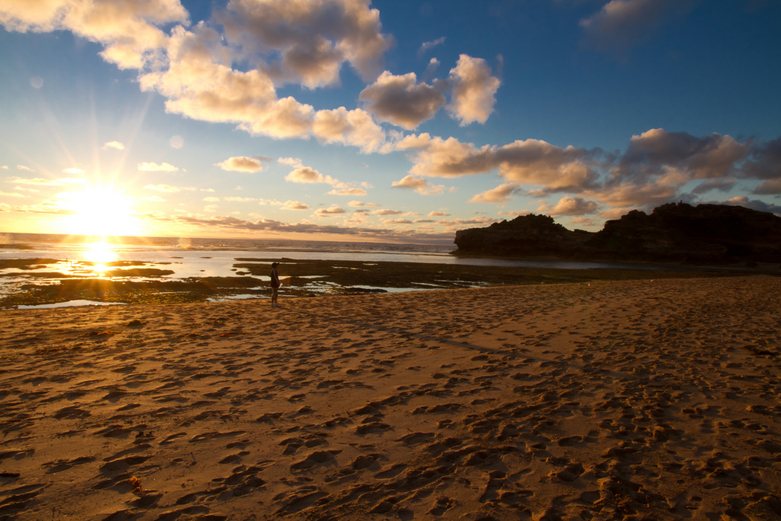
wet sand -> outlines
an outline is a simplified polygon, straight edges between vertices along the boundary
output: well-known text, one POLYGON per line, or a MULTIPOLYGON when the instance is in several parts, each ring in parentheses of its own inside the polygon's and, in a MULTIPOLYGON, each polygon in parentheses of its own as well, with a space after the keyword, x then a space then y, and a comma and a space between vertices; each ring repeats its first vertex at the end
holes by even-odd
POLYGON ((0 519, 220 520, 271 519, 629 519, 780 519, 781 508, 781 277, 737 277, 733 278, 612 281, 282 300, 282 307, 272 311, 267 300, 184 304, 2 311, 0 326, 0 519))

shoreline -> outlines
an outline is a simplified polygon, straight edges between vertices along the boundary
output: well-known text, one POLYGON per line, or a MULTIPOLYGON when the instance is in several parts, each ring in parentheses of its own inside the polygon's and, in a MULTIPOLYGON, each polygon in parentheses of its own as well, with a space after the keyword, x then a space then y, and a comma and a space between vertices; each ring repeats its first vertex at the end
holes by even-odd
POLYGON ((352 260, 295 259, 272 257, 241 257, 232 259, 224 271, 231 275, 176 276, 177 267, 168 262, 151 263, 144 261, 119 260, 106 266, 102 277, 82 275, 80 266, 72 275, 50 272, 58 265, 49 263, 54 259, 6 260, 4 266, 18 271, 0 274, 9 281, 14 277, 21 280, 6 287, 0 299, 0 309, 36 305, 51 305, 72 301, 131 304, 138 303, 168 303, 260 298, 269 297, 268 276, 269 262, 281 261, 281 275, 286 281, 281 293, 285 297, 312 297, 327 294, 361 294, 526 284, 580 282, 578 281, 766 275, 781 276, 781 271, 765 267, 749 268, 703 267, 640 264, 626 267, 549 267, 509 265, 439 264, 424 262, 400 262, 352 260))
POLYGON ((503 286, 413 293, 289 299, 273 311, 266 302, 246 301, 12 311, 0 313, 0 426, 0 514, 24 521, 80 519, 279 519, 511 519, 582 518, 603 519, 743 517, 762 520, 777 517, 781 492, 781 333, 779 329, 781 279, 774 277, 727 277, 723 278, 631 280, 548 285, 503 286))

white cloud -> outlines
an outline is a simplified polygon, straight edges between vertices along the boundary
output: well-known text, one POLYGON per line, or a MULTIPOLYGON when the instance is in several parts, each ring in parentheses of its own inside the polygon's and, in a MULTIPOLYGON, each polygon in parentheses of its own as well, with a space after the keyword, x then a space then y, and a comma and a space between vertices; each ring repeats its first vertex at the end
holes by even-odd
POLYGON ((506 181, 503 185, 473 197, 472 202, 503 202, 511 195, 514 186, 535 197, 541 197, 556 192, 570 192, 614 208, 647 208, 677 200, 690 200, 698 193, 711 189, 725 190, 735 186, 736 179, 759 179, 763 182, 755 186, 755 193, 772 195, 779 187, 772 179, 781 178, 777 160, 781 155, 781 139, 764 143, 755 143, 749 140, 741 141, 727 135, 713 134, 702 137, 659 129, 652 129, 631 137, 628 147, 622 154, 608 154, 598 149, 585 149, 572 146, 560 147, 538 139, 517 140, 508 144, 478 146, 452 138, 444 139, 424 133, 407 135, 394 143, 393 149, 410 152, 412 161, 411 176, 404 184, 411 186, 420 176, 457 177, 497 170, 506 181), (691 193, 684 191, 696 180, 706 180, 694 186, 691 193))
POLYGON ((346 210, 336 205, 333 205, 327 208, 320 208, 315 211, 315 215, 319 217, 328 217, 342 214, 346 213, 346 210))
POLYGON ((382 216, 401 215, 405 213, 405 212, 399 210, 389 209, 379 209, 372 212, 370 212, 374 215, 382 216))
POLYGON ((440 65, 440 61, 436 57, 432 57, 429 61, 423 75, 423 79, 429 80, 427 79, 433 78, 440 65))
POLYGON ((408 175, 397 181, 393 181, 391 186, 394 188, 407 189, 411 189, 422 195, 433 195, 442 193, 445 189, 444 185, 432 185, 424 178, 413 175, 408 175))
POLYGON ((731 175, 737 163, 745 158, 749 152, 749 147, 727 135, 713 134, 700 138, 684 132, 670 132, 660 128, 655 128, 631 137, 629 146, 621 159, 617 172, 622 177, 645 177, 663 175, 672 168, 685 172, 692 178, 711 178, 731 175))
POLYGON ((433 40, 423 42, 419 48, 418 55, 421 56, 433 48, 441 45, 445 43, 446 37, 442 36, 433 40))
POLYGON ((78 167, 70 167, 62 170, 62 173, 69 175, 82 175, 86 172, 84 170, 78 167))
POLYGON ((0 9, 0 23, 8 29, 22 32, 33 31, 49 31, 54 30, 59 11, 64 8, 68 3, 63 0, 42 0, 33 4, 25 0, 6 0, 0 9))
POLYGON ((324 175, 312 167, 302 165, 295 168, 286 175, 285 179, 290 182, 302 184, 333 184, 337 181, 329 176, 324 175))
POLYGON ((282 201, 274 199, 256 199, 258 204, 264 206, 273 206, 278 207, 284 210, 298 211, 302 210, 306 210, 310 208, 309 205, 303 202, 295 200, 290 200, 282 201))
POLYGON ((60 178, 31 178, 11 177, 5 180, 6 182, 17 185, 25 186, 46 187, 59 187, 77 184, 84 184, 86 183, 85 179, 81 178, 64 177, 60 178))
POLYGON ((292 200, 288 200, 281 204, 281 208, 287 210, 293 210, 297 211, 310 209, 308 204, 298 201, 292 200))
POLYGON ((544 203, 539 206, 538 211, 553 216, 579 216, 596 213, 599 205, 595 202, 576 197, 563 197, 552 207, 544 203))
POLYGON ((646 38, 660 25, 667 19, 685 14, 692 8, 697 0, 610 0, 595 14, 580 21, 586 41, 596 48, 625 54, 632 45, 646 38))
POLYGON ((743 176, 750 178, 764 179, 768 180, 781 179, 781 136, 775 139, 764 143, 757 144, 751 152, 750 159, 745 165, 743 171, 743 176))
POLYGON ((31 173, 36 171, 34 169, 28 166, 22 164, 18 164, 17 163, 16 168, 18 171, 29 172, 31 173))
POLYGON ((326 184, 331 186, 332 190, 328 192, 329 195, 350 196, 363 196, 367 194, 365 189, 338 180, 329 175, 323 174, 317 170, 309 166, 303 165, 300 161, 295 158, 279 158, 278 162, 296 167, 286 175, 285 180, 293 183, 304 184, 326 184))
POLYGON ((490 162, 487 156, 492 153, 491 147, 484 147, 478 150, 473 144, 463 143, 452 137, 445 139, 437 137, 431 137, 428 133, 407 135, 395 144, 395 150, 412 151, 414 164, 410 171, 414 174, 441 177, 457 177, 463 175, 484 172, 494 168, 495 164, 490 162))
POLYGON ((368 109, 380 119, 410 130, 415 128, 423 122, 433 117, 439 109, 445 102, 445 98, 439 90, 433 86, 425 83, 418 83, 414 72, 402 75, 394 75, 385 70, 373 84, 366 87, 360 94, 360 99, 365 102, 368 109))
POLYGON ((598 177, 593 162, 594 152, 569 146, 561 148, 541 140, 529 139, 516 141, 502 146, 486 145, 479 148, 470 143, 463 143, 454 138, 443 139, 425 134, 407 136, 396 144, 396 150, 412 150, 414 164, 410 172, 417 175, 441 177, 454 177, 491 171, 498 168, 499 172, 508 182, 540 185, 549 191, 579 191, 593 185, 598 177))
POLYGON ((494 188, 481 193, 477 194, 470 198, 470 202, 481 203, 502 203, 507 202, 512 195, 517 192, 519 188, 517 184, 513 183, 504 183, 494 188))
POLYGON ((137 170, 143 172, 160 172, 171 173, 181 171, 178 167, 166 162, 159 163, 153 162, 142 162, 137 164, 137 170))
POLYGON ((5 212, 26 213, 41 214, 64 215, 72 214, 72 210, 66 209, 50 202, 45 202, 41 203, 20 205, 12 205, 5 203, 0 203, 0 211, 5 212))
POLYGON ((284 165, 294 167, 299 167, 303 165, 302 160, 298 158, 292 157, 281 157, 277 159, 277 163, 284 165))
POLYGON ((451 69, 449 80, 452 86, 451 102, 448 108, 451 113, 463 126, 473 123, 485 123, 493 110, 495 99, 495 95, 501 83, 499 79, 491 74, 490 66, 483 59, 461 54, 455 68, 451 69))
POLYGON ((375 152, 381 147, 385 140, 385 134, 381 127, 377 125, 369 114, 361 109, 348 110, 344 107, 330 110, 321 110, 316 112, 312 124, 312 134, 325 143, 337 143, 359 147, 365 152, 375 152))
POLYGON ((299 138, 305 138, 311 133, 316 110, 310 105, 301 103, 289 95, 288 97, 270 101, 261 109, 249 114, 254 118, 241 122, 238 127, 254 135, 265 135, 276 139, 299 138))
POLYGON ((6 0, 0 7, 0 24, 9 30, 20 31, 48 32, 55 30, 69 30, 82 37, 104 45, 101 57, 123 69, 142 67, 146 56, 163 46, 166 36, 157 26, 175 22, 186 22, 188 18, 187 12, 178 0, 153 0, 115 1, 44 0, 33 2, 18 0, 6 0))
POLYGON ((263 170, 263 165, 260 159, 256 157, 242 156, 232 156, 221 162, 214 164, 223 170, 228 171, 236 172, 253 173, 258 172, 263 170))
POLYGON ((454 229, 470 226, 485 226, 496 222, 496 219, 483 215, 482 215, 466 219, 458 219, 440 220, 439 223, 454 229))
POLYGON ((414 241, 429 245, 434 241, 447 245, 452 239, 451 234, 431 234, 414 231, 397 232, 389 229, 361 228, 352 226, 326 225, 304 221, 297 223, 288 223, 257 217, 255 221, 240 219, 234 216, 196 215, 186 213, 170 216, 151 213, 150 218, 156 218, 168 222, 174 222, 184 225, 201 227, 205 229, 223 228, 229 230, 245 230, 243 231, 278 233, 287 235, 296 233, 317 234, 332 234, 337 235, 409 242, 414 241))
POLYGON ((778 178, 766 180, 759 184, 753 191, 754 194, 763 194, 765 195, 769 194, 773 195, 777 195, 781 194, 781 177, 778 178))
POLYGON ((376 203, 367 202, 365 201, 354 200, 348 202, 348 206, 352 207, 353 208, 373 208, 377 206, 376 203))
POLYGON ((125 145, 121 142, 119 141, 113 140, 107 142, 103 144, 102 148, 105 150, 114 150, 121 151, 125 149, 125 145))
POLYGON ((558 147, 544 141, 527 139, 502 146, 497 151, 500 172, 506 179, 519 183, 539 185, 548 191, 581 191, 596 184, 598 176, 591 152, 573 147, 558 147))
POLYGON ((316 137, 326 143, 338 143, 358 147, 367 152, 376 151, 386 139, 383 131, 363 109, 348 110, 344 107, 317 111, 310 105, 302 103, 289 96, 278 100, 273 82, 262 70, 239 71, 232 68, 231 63, 234 58, 230 49, 224 45, 218 32, 202 24, 198 24, 190 32, 180 27, 174 29, 167 47, 168 67, 142 74, 139 80, 143 90, 155 90, 167 97, 166 106, 168 111, 204 121, 236 123, 240 129, 255 135, 263 135, 278 139, 316 137))
MULTIPOLYGON (((165 48, 167 60, 164 65, 142 73, 139 78, 141 88, 146 91, 155 90, 167 98, 166 110, 196 119, 214 122, 230 122, 250 124, 261 119, 277 100, 273 83, 266 75, 255 69, 243 72, 231 68, 231 51, 222 43, 220 33, 200 22, 190 30, 180 27, 174 27, 165 48)), ((275 129, 269 129, 269 135, 273 135, 275 129)))
POLYGON ((382 34, 378 10, 370 8, 370 0, 321 0, 310 2, 292 2, 288 0, 231 0, 220 17, 225 26, 227 39, 240 47, 244 55, 265 57, 263 69, 280 83, 295 81, 312 88, 338 83, 341 64, 347 60, 364 79, 371 79, 379 72, 383 55, 391 40, 382 34))
POLYGON ((628 209, 656 206, 680 199, 680 190, 688 181, 685 176, 676 171, 672 171, 667 175, 663 176, 651 182, 634 182, 630 181, 617 184, 612 183, 605 186, 595 187, 595 189, 583 191, 584 195, 614 207, 628 209))
POLYGON ((352 196, 354 197, 367 195, 367 191, 363 188, 346 185, 342 185, 334 188, 328 192, 329 195, 346 196, 352 196))

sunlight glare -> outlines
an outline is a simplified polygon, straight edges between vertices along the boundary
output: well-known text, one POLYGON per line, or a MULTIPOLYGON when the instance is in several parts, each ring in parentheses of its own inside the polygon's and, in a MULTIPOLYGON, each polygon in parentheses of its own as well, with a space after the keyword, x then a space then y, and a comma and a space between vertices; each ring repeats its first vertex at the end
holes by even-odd
POLYGON ((140 234, 141 228, 139 220, 134 216, 131 200, 127 195, 115 187, 106 185, 91 185, 78 192, 70 192, 59 194, 62 201, 62 207, 70 212, 66 224, 67 232, 73 234, 98 236, 102 237, 124 235, 135 235, 140 234))
POLYGON ((83 244, 82 258, 86 261, 91 263, 93 271, 99 274, 103 274, 110 268, 110 264, 118 259, 118 255, 113 246, 104 240, 96 242, 83 244))

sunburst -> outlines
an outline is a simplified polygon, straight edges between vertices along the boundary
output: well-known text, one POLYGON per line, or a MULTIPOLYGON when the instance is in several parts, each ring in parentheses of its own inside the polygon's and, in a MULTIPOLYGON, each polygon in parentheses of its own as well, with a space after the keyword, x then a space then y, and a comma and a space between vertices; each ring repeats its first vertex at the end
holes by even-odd
POLYGON ((77 192, 66 192, 60 194, 60 206, 68 212, 64 227, 68 234, 94 236, 104 238, 112 236, 135 235, 141 235, 141 222, 135 215, 133 209, 132 198, 116 186, 92 184, 77 192))

